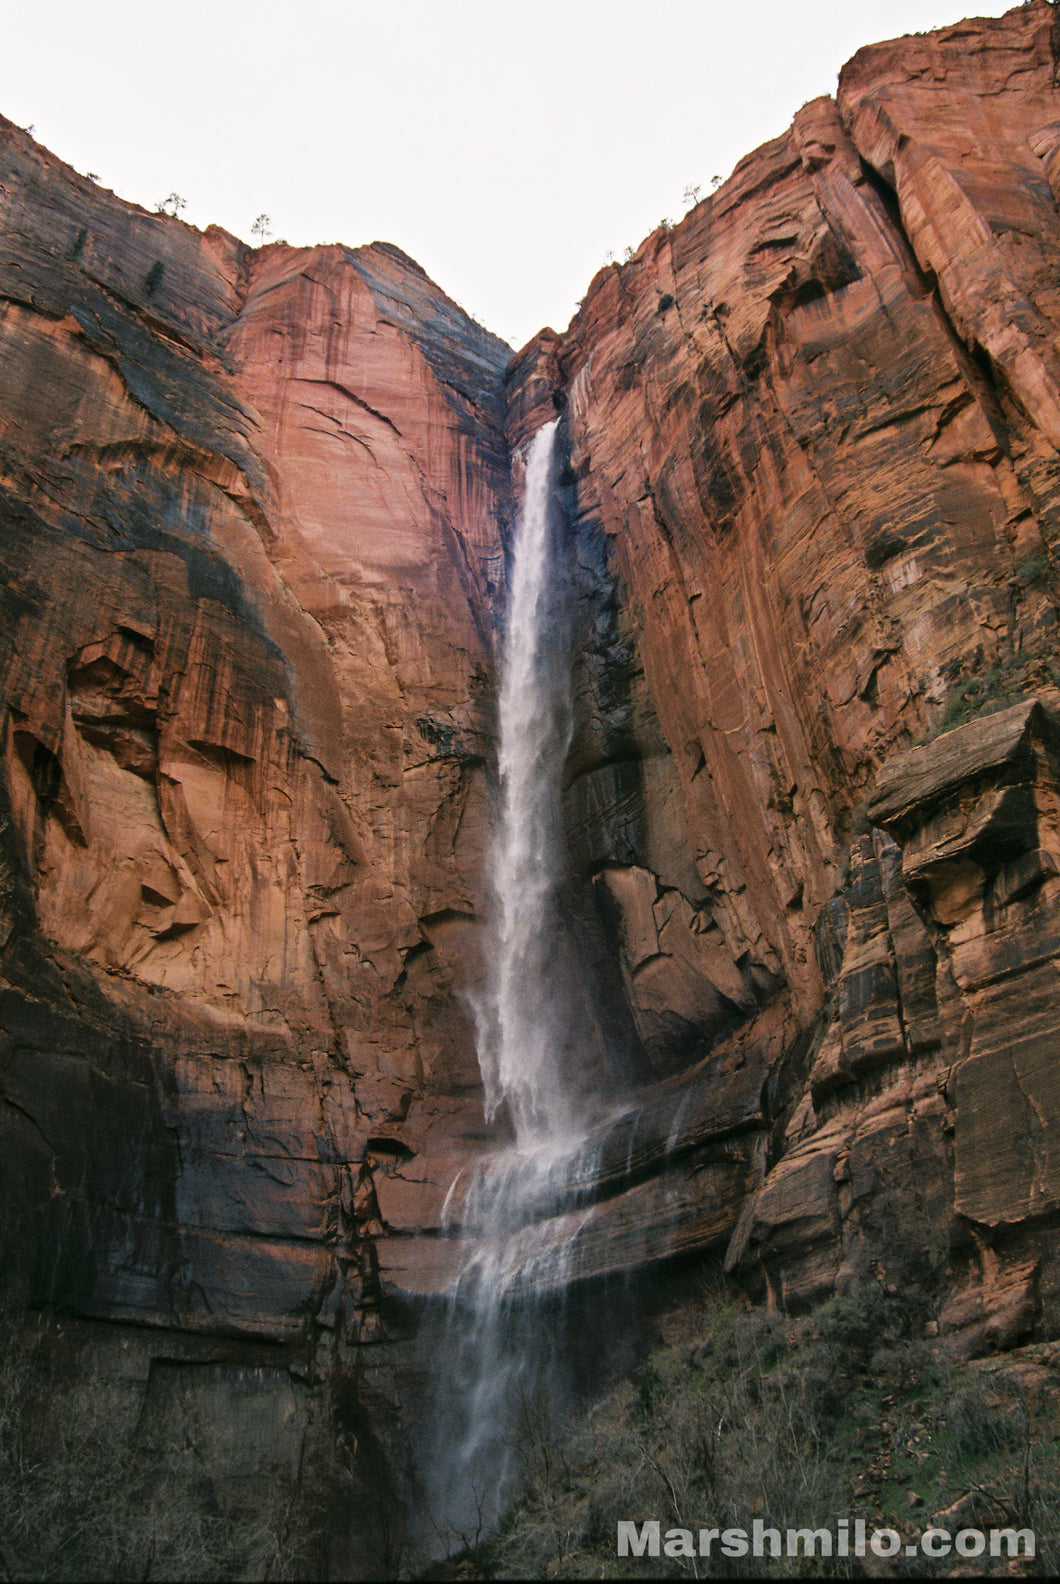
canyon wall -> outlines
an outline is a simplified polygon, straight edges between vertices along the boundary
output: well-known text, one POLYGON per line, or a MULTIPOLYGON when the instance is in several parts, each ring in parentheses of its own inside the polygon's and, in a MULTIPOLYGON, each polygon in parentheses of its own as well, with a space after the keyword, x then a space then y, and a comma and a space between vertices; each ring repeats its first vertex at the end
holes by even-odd
MULTIPOLYGON (((495 687, 491 591, 503 574, 503 535, 512 515, 501 384, 509 349, 476 325, 394 247, 249 250, 230 237, 125 206, 5 122, 0 142, 0 466, 3 735, 0 1044, 0 1216, 5 1284, 20 1298, 135 1328, 110 1345, 97 1327, 95 1347, 128 1385, 131 1423, 180 1361, 254 1360, 261 1345, 341 1365, 348 1349, 380 1335, 372 1164, 392 1159, 391 1122, 449 1141, 481 1126, 470 1016, 460 995, 474 985, 495 687)), ((292 1389, 287 1354, 267 1378, 282 1410, 292 1389)), ((209 1378, 197 1368, 179 1389, 194 1398, 209 1378)))
POLYGON ((171 1392, 176 1364, 271 1359, 277 1403, 295 1389, 301 1435, 346 1380, 358 1413, 392 1418, 410 1317, 453 1274, 456 1241, 439 1235, 441 1204, 458 1169, 486 1146, 470 1012, 481 963, 500 617, 513 506, 510 457, 559 409, 577 637, 576 727, 566 773, 567 904, 581 974, 585 1069, 616 1110, 574 1239, 585 1280, 680 1255, 715 1255, 756 1296, 795 1309, 867 1275, 918 1293, 932 1324, 966 1352, 1057 1331, 1060 1272, 1050 1237, 1060 1213, 1057 964, 1060 957, 1060 687, 1054 547, 1060 526, 1060 48, 1051 5, 1035 0, 1005 16, 862 50, 843 72, 836 99, 816 100, 684 218, 596 277, 567 332, 545 331, 513 358, 392 246, 258 249, 119 202, 4 122, 0 128, 0 667, 4 696, 0 895, 0 1210, 5 1276, 21 1296, 122 1331, 128 1400, 171 1392))
POLYGON ((1057 265, 1057 37, 1051 6, 1033 3, 1005 16, 862 50, 842 73, 837 98, 804 106, 787 135, 751 154, 717 192, 595 278, 567 334, 542 333, 510 370, 509 434, 523 436, 551 400, 565 403, 579 528, 606 538, 619 589, 610 693, 624 704, 601 712, 569 789, 576 854, 614 929, 632 1014, 655 1068, 666 1073, 709 1045, 714 1068, 754 1067, 762 1094, 727 1263, 755 1292, 791 1308, 869 1272, 932 1290, 937 1322, 974 1348, 1053 1317, 1060 1275, 1047 1237, 1060 1203, 1049 1143, 1058 1118, 1049 1058, 1057 1037, 1055 994, 1057 626, 1057 265))

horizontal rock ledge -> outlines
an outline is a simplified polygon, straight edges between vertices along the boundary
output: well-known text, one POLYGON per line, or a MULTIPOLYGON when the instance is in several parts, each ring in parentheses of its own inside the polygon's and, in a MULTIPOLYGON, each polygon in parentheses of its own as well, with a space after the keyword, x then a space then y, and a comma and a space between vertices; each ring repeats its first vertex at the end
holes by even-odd
POLYGON ((644 1100, 593 1128, 567 1158, 560 1151, 521 1154, 510 1150, 469 1163, 453 1153, 398 1161, 374 1171, 375 1194, 384 1226, 399 1235, 446 1230, 454 1235, 472 1228, 484 1202, 504 1191, 504 1178, 519 1173, 523 1177, 518 1202, 507 1207, 525 1224, 576 1210, 587 1202, 607 1199, 656 1174, 667 1172, 687 1154, 763 1125, 762 1091, 766 1073, 762 1062, 744 1059, 736 1066, 731 1055, 707 1057, 689 1072, 649 1091, 644 1100))
POLYGON ((462 1294, 485 1291, 517 1301, 560 1291, 575 1283, 627 1272, 673 1257, 716 1247, 730 1236, 754 1174, 754 1151, 734 1142, 695 1161, 674 1166, 664 1177, 655 1177, 601 1202, 535 1223, 505 1238, 503 1244, 470 1238, 417 1235, 382 1237, 375 1243, 383 1300, 449 1297, 459 1302, 462 1294))

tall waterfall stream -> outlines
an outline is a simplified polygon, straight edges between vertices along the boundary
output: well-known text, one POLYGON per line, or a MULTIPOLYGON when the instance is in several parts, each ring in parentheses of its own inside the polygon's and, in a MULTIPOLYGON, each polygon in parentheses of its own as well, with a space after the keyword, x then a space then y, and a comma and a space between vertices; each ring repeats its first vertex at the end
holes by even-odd
POLYGON ((527 459, 524 501, 514 540, 510 600, 505 636, 499 718, 501 809, 490 860, 494 921, 487 990, 478 1010, 478 1053, 489 1119, 507 1104, 518 1149, 528 1156, 568 1149, 574 1123, 558 1068, 562 1011, 550 984, 549 964, 556 932, 554 918, 561 849, 559 798, 562 770, 571 735, 572 715, 569 649, 554 562, 552 497, 557 421, 537 433, 527 459))
POLYGON ((456 1180, 449 1191, 443 1229, 461 1236, 466 1253, 447 1307, 444 1374, 435 1415, 433 1468, 426 1484, 437 1533, 455 1540, 495 1520, 514 1488, 529 1424, 541 1427, 561 1396, 570 1362, 564 1293, 568 1264, 580 1222, 578 1185, 592 1180, 598 1144, 563 1055, 570 1036, 556 957, 560 929, 559 894, 564 868, 560 807, 562 776, 572 731, 569 581, 559 560, 560 520, 555 502, 557 421, 539 430, 528 451, 523 505, 515 533, 503 655, 499 731, 500 800, 490 859, 491 917, 486 983, 476 1005, 477 1043, 488 1120, 507 1118, 514 1141, 456 1180))

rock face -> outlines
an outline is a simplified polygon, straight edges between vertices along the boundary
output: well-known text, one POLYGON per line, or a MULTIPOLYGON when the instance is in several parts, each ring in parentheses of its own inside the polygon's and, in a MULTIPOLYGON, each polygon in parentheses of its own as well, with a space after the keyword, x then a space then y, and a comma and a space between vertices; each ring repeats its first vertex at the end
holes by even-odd
POLYGON ((866 1275, 915 1287, 955 1345, 972 1351, 1060 1328, 1060 1268, 1050 1236, 1060 1212, 1056 970, 1060 957, 1060 662, 1053 544, 1060 529, 1060 108, 1053 8, 1035 0, 1004 17, 864 50, 783 137, 751 154, 716 193, 595 280, 567 332, 545 331, 513 359, 392 246, 259 249, 121 204, 5 122, 0 129, 0 675, 4 710, 0 832, 0 1218, 5 1276, 33 1301, 159 1333, 157 1356, 137 1330, 135 1389, 184 1401, 181 1360, 224 1373, 230 1349, 271 1348, 276 1411, 309 1426, 328 1393, 377 1425, 392 1415, 401 1326, 452 1278, 460 1238, 440 1236, 443 1201, 459 1171, 487 1148, 468 1002, 479 974, 512 454, 560 410, 576 646, 576 724, 566 772, 567 910, 581 974, 586 1073, 613 1106, 586 1177, 550 1227, 585 1282, 663 1259, 713 1253, 756 1295, 795 1308, 866 1275))
POLYGON ((1029 1330, 1041 1311, 1055 1312, 1056 1270, 1046 1251, 1058 1184, 1050 1146, 1057 1104, 1050 1072, 1056 1035, 1053 993, 1058 880, 1055 792, 1060 764, 1060 720, 1036 703, 1024 703, 970 723, 890 762, 868 811, 882 831, 855 844, 850 885, 822 917, 821 953, 829 983, 830 1020, 822 1029, 805 1096, 788 1129, 789 1148, 746 1210, 728 1256, 733 1267, 759 1270, 774 1297, 787 1304, 813 1295, 875 1262, 885 1277, 941 1292, 940 1276, 950 1276, 939 1314, 942 1329, 961 1331, 961 1346, 1010 1343, 1029 1330))
POLYGON ((600 662, 594 745, 571 780, 573 848, 610 924, 636 1026, 656 1070, 682 1066, 697 1040, 762 1067, 764 1180, 746 1202, 728 1252, 729 1267, 776 1303, 803 1304, 873 1269, 912 1267, 969 1346, 982 1344, 993 1302, 1014 1313, 1009 1267, 1021 1270, 1020 1325, 1055 1323, 1048 1151, 1027 1146, 1051 1113, 1023 1068, 1038 1070, 1057 1028, 1050 1001, 1054 754, 1049 710, 984 717, 908 755, 909 745, 980 711, 1033 695, 1055 707, 1057 610, 1051 547, 1057 533, 1055 282, 1060 233, 1050 175, 1057 111, 1052 8, 1035 3, 1005 17, 862 51, 841 76, 838 98, 805 106, 788 134, 750 155, 717 193, 594 281, 568 333, 540 336, 510 369, 510 431, 529 431, 549 404, 565 405, 579 532, 605 535, 616 592, 612 650, 600 662), (986 1147, 984 1096, 1012 1092, 994 1121, 1008 1141, 986 1147), (1028 1047, 1001 1051, 1015 1007, 1028 1047))
POLYGON ((489 590, 502 573, 502 533, 511 515, 500 384, 508 349, 474 325, 394 248, 247 251, 230 237, 128 209, 4 124, 0 451, 3 474, 4 896, 3 1217, 10 1256, 36 1292, 84 1310, 192 1328, 285 1337, 312 1323, 371 1331, 374 1282, 360 1227, 372 1208, 365 1141, 428 1092, 451 1110, 476 1079, 466 1017, 452 987, 474 981, 493 688, 489 590))

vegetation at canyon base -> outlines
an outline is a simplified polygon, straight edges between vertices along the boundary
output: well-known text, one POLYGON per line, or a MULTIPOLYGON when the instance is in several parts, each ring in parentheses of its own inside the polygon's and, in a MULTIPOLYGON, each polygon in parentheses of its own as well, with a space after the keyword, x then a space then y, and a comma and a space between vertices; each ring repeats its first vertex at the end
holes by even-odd
POLYGON ((622 1381, 585 1419, 562 1436, 524 1433, 519 1444, 526 1490, 495 1533, 432 1571, 431 1578, 866 1576, 1055 1575, 1060 1560, 1060 1346, 1042 1345, 964 1364, 954 1364, 945 1344, 923 1337, 923 1320, 872 1280, 805 1317, 791 1320, 750 1308, 721 1290, 672 1315, 657 1346, 633 1378, 622 1381), (616 1521, 658 1518, 663 1528, 738 1527, 750 1530, 755 1518, 779 1529, 835 1526, 839 1518, 860 1518, 914 1540, 933 1523, 945 1528, 1031 1527, 1037 1533, 1038 1557, 1011 1567, 1007 1558, 877 1558, 619 1559, 616 1553, 616 1521))
MULTIPOLYGON (((396 1538, 401 1514, 392 1512, 394 1545, 376 1549, 380 1577, 477 1578, 660 1577, 1050 1575, 1060 1561, 1060 1344, 1039 1344, 964 1364, 953 1363, 944 1342, 923 1337, 923 1317, 872 1281, 794 1320, 752 1308, 723 1286, 702 1291, 660 1321, 656 1346, 588 1412, 560 1428, 534 1400, 517 1404, 512 1441, 524 1491, 492 1534, 447 1535, 448 1561, 419 1567, 396 1538), (616 1522, 656 1518, 666 1528, 735 1527, 826 1528, 855 1517, 913 1539, 934 1523, 947 1529, 1029 1526, 1037 1533, 1035 1561, 906 1558, 678 1559, 616 1556, 616 1522)), ((313 1474, 296 1482, 278 1468, 241 1488, 212 1480, 193 1446, 155 1446, 115 1398, 114 1385, 70 1374, 54 1319, 29 1330, 0 1314, 0 1579, 292 1579, 329 1577, 327 1533, 351 1514, 353 1493, 313 1474)))
POLYGON ((317 1540, 325 1519, 320 1503, 292 1485, 281 1469, 244 1487, 212 1481, 193 1445, 161 1447, 145 1440, 111 1381, 71 1368, 63 1343, 61 1321, 43 1317, 28 1327, 24 1315, 12 1308, 0 1311, 0 1580, 210 1580, 315 1578, 321 1575, 317 1540))

